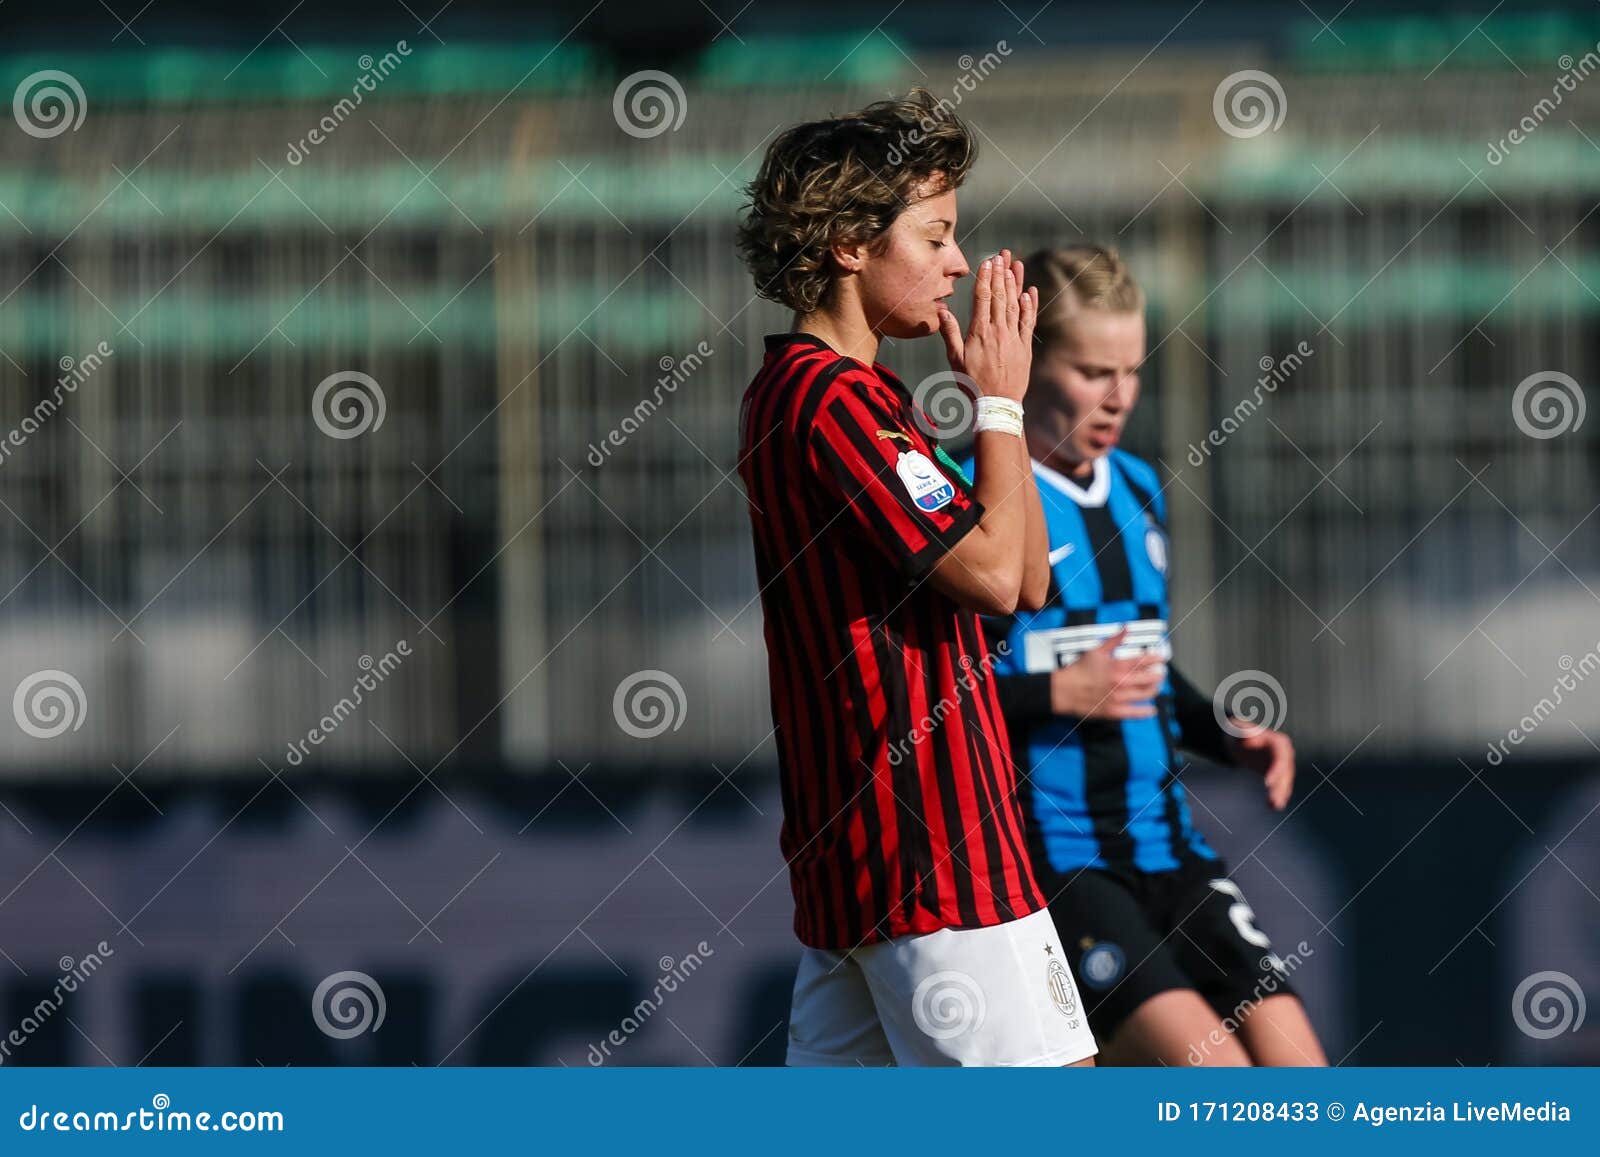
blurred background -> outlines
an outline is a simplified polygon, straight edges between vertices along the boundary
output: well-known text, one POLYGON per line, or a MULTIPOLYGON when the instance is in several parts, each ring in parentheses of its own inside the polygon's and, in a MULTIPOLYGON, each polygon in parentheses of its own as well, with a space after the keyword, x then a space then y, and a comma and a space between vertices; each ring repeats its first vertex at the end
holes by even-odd
MULTIPOLYGON (((1348 1064, 1600 1064, 1585 994, 1600 994, 1600 499, 1585 394, 1600 367, 1600 11, 1594 4, 1078 3, 595 2, 258 5, 6 3, 0 24, 0 319, 0 685, 14 708, 0 734, 0 1035, 0 1064, 781 1064, 794 959, 758 595, 735 453, 738 400, 787 311, 756 298, 731 244, 741 190, 777 130, 922 86, 954 103, 982 141, 957 233, 968 257, 1089 240, 1117 245, 1151 298, 1145 396, 1126 447, 1158 464, 1173 520, 1174 649, 1191 678, 1259 686, 1302 757, 1294 810, 1278 816, 1243 774, 1198 765, 1187 775, 1198 815, 1281 952, 1306 944, 1296 980, 1332 1058, 1348 1064)), ((882 351, 909 384, 943 367, 936 341, 882 351)))

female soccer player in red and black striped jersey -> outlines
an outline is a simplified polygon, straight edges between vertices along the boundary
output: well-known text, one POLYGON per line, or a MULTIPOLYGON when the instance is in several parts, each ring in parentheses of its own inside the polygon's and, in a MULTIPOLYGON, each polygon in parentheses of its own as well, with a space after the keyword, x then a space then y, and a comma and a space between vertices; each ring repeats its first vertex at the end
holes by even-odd
POLYGON ((879 103, 854 114, 792 127, 773 141, 754 181, 738 241, 759 293, 795 310, 791 331, 766 337, 765 358, 741 405, 739 469, 747 491, 763 612, 784 811, 782 837, 804 950, 795 986, 787 1054, 790 1064, 957 1064, 1036 1065, 1091 1063, 1095 1044, 1025 847, 1003 717, 983 660, 987 652, 978 615, 1041 605, 1048 579, 1042 513, 1021 437, 1021 398, 1027 384, 1037 295, 1023 292, 1023 267, 1004 250, 976 270, 971 327, 965 335, 943 302, 970 270, 955 240, 956 194, 976 155, 970 130, 924 90, 879 103), (940 448, 902 381, 876 360, 881 340, 929 336, 942 333, 951 367, 977 383, 979 485, 972 487, 940 448))

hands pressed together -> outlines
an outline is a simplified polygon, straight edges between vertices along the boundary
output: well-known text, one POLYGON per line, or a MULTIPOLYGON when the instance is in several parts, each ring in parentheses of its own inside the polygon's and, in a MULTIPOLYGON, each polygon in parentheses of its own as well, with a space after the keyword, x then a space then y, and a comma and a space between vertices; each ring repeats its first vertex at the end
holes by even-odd
POLYGON ((1002 397, 1020 402, 1027 390, 1031 367, 1033 335, 1039 309, 1038 288, 1023 289, 1024 262, 1012 258, 1009 248, 983 261, 976 270, 971 324, 964 337, 955 315, 941 302, 939 306, 939 324, 951 369, 970 377, 984 395, 1002 397))

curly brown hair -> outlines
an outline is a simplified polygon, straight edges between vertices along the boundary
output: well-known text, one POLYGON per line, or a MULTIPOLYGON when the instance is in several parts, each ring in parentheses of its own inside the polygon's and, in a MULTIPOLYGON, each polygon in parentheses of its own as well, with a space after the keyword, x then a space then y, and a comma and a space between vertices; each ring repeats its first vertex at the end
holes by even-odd
POLYGON ((881 247, 895 218, 918 196, 960 187, 977 157, 977 141, 965 124, 951 111, 952 105, 918 86, 903 99, 878 101, 855 113, 797 125, 785 130, 769 145, 756 177, 745 188, 749 200, 738 229, 737 246, 755 281, 757 293, 805 314, 827 301, 836 277, 828 259, 831 245, 858 243, 881 247), (930 190, 921 189, 930 178, 936 182, 930 190))

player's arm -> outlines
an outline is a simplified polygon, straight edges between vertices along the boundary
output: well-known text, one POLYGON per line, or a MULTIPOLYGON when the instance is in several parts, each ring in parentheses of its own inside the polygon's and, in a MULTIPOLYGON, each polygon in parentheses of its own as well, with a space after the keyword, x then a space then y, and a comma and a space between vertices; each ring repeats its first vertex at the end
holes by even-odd
MULTIPOLYGON (((1010 669, 1010 663, 1002 664, 991 653, 988 664, 1003 716, 1012 725, 1031 725, 1049 719, 1055 714, 1051 697, 1051 676, 1049 672, 1039 673, 1010 669)), ((1011 619, 986 619, 983 623, 986 637, 1005 640, 1010 637, 1014 624, 1011 619)), ((1003 648, 1008 645, 1003 641, 999 646, 1003 648)))
POLYGON ((849 520, 862 540, 911 584, 926 581, 933 566, 974 533, 986 512, 980 502, 946 475, 936 460, 936 451, 891 391, 875 375, 842 363, 827 380, 812 383, 821 393, 815 404, 798 407, 813 414, 803 433, 809 469, 803 483, 814 490, 832 512, 830 520, 849 520))
POLYGON ((1168 669, 1173 692, 1174 716, 1179 726, 1181 747, 1203 758, 1227 765, 1233 762, 1227 743, 1228 737, 1214 709, 1212 697, 1204 694, 1174 666, 1168 669))
POLYGON ((1292 794, 1295 773, 1294 750, 1291 739, 1286 733, 1229 717, 1229 727, 1224 727, 1210 696, 1206 696, 1174 667, 1170 669, 1174 698, 1174 713, 1181 731, 1181 745, 1194 753, 1221 763, 1244 768, 1262 774, 1270 805, 1276 810, 1283 810, 1292 794))
POLYGON ((1166 665, 1157 657, 1149 654, 1121 660, 1113 654, 1127 636, 1124 628, 1070 664, 1045 673, 1005 673, 996 675, 996 688, 1005 718, 1018 723, 1036 723, 1044 720, 1083 719, 1120 720, 1150 718, 1156 714, 1154 701, 1166 676, 1166 665))
POLYGON ((1099 645, 1085 652, 1072 662, 1049 673, 1052 707, 1056 714, 1107 720, 1133 720, 1153 717, 1156 713, 1155 700, 1167 675, 1167 666, 1158 656, 1146 653, 1130 658, 1117 658, 1115 653, 1125 640, 1128 629, 1124 626, 1099 645))
POLYGON ((994 677, 996 690, 1004 717, 1012 725, 1037 723, 1057 716, 1052 699, 1050 673, 1020 673, 998 674, 994 677))
MULTIPOLYGON (((1012 614, 1023 600, 1028 540, 1028 503, 1038 501, 1021 434, 980 428, 975 441, 975 498, 985 511, 977 526, 950 549, 931 570, 930 580, 951 599, 986 614, 1012 614)), ((951 311, 940 306, 940 327, 951 367, 973 379, 983 396, 1009 399, 1019 405, 1028 383, 1038 302, 1037 289, 1022 290, 1023 264, 1006 251, 981 263, 975 278, 972 324, 965 336, 951 311)), ((1047 564, 1047 550, 1040 529, 1039 562, 1047 564)))
POLYGON ((1031 488, 1031 471, 1025 471, 1019 458, 1020 439, 1010 434, 984 430, 976 436, 974 497, 985 512, 980 521, 933 566, 929 581, 957 602, 986 615, 1010 615, 1018 609, 1023 583, 1023 546, 1026 538, 1028 493, 1031 488))

